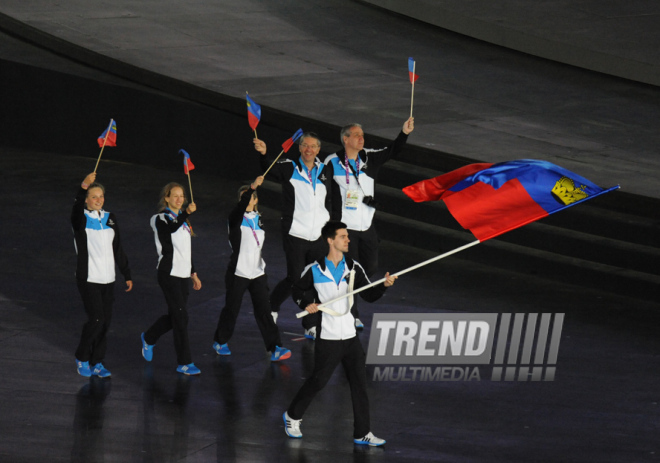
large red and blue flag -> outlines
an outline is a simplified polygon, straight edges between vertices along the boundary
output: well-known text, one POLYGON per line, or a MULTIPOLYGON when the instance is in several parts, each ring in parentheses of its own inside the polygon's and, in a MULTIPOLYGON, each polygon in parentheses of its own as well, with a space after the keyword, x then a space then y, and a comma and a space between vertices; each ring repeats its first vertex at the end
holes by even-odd
POLYGON ((409 57, 408 63, 409 71, 409 78, 411 83, 413 83, 417 80, 419 76, 415 73, 415 62, 413 58, 409 57))
POLYGON ((261 107, 252 100, 246 92, 247 105, 248 111, 248 118, 249 126, 253 129, 251 130, 256 130, 257 125, 260 121, 261 115, 261 107))
POLYGON ((296 141, 303 135, 303 133, 302 129, 298 129, 294 134, 292 137, 285 141, 282 145, 284 152, 288 152, 288 151, 294 143, 296 141))
POLYGON ((184 173, 188 175, 189 171, 193 170, 195 167, 192 162, 190 156, 185 150, 181 149, 180 149, 179 153, 184 155, 183 161, 184 173))
POLYGON ((117 132, 117 128, 116 123, 112 118, 108 127, 101 135, 97 140, 100 148, 101 147, 107 146, 116 147, 117 132))
POLYGON ((437 177, 419 182, 404 188, 403 192, 416 202, 439 200, 443 200, 452 216, 466 229, 470 230, 479 241, 484 241, 547 216, 571 206, 619 188, 619 185, 605 190, 581 176, 549 162, 540 160, 524 159, 493 164, 487 163, 471 164, 437 177))

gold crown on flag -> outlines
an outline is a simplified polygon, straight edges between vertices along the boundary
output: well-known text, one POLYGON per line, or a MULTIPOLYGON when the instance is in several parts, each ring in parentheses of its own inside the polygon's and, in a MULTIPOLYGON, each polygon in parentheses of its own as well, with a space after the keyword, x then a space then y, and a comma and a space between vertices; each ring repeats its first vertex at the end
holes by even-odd
POLYGON ((564 176, 558 180, 552 189, 552 194, 561 202, 566 205, 585 199, 588 195, 584 189, 585 187, 583 184, 580 188, 576 188, 573 180, 564 176))

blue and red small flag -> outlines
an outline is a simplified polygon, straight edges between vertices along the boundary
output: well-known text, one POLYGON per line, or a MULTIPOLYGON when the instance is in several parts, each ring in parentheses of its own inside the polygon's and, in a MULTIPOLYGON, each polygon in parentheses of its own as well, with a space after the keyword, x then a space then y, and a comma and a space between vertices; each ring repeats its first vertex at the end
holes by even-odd
POLYGON ((195 167, 192 162, 190 156, 185 150, 182 149, 178 152, 184 156, 183 161, 184 173, 188 175, 189 171, 193 170, 195 167))
POLYGON ((292 137, 285 141, 282 145, 284 152, 288 152, 288 151, 294 143, 296 141, 303 135, 303 133, 302 129, 298 129, 294 134, 292 137))
POLYGON ((419 182, 404 188, 403 192, 416 202, 436 200, 443 200, 452 216, 466 229, 470 230, 479 241, 484 241, 615 189, 620 186, 603 189, 585 178, 549 162, 540 160, 524 159, 493 164, 487 163, 471 164, 437 177, 419 182))
POLYGON ((419 76, 415 73, 415 62, 413 58, 409 57, 408 63, 409 71, 409 78, 411 83, 413 83, 417 80, 419 76))
POLYGON ((253 129, 251 130, 256 130, 257 125, 260 121, 261 115, 261 107, 252 100, 246 92, 247 105, 248 111, 248 118, 249 126, 253 129))
POLYGON ((115 147, 116 145, 117 133, 117 129, 116 122, 112 119, 108 127, 101 135, 97 140, 100 147, 108 146, 115 147))

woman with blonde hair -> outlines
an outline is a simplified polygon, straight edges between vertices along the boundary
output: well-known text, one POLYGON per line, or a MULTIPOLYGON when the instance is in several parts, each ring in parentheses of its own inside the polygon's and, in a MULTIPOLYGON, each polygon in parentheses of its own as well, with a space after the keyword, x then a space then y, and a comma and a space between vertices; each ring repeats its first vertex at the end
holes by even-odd
POLYGON ((162 335, 172 330, 178 363, 177 372, 187 375, 197 375, 202 372, 193 364, 189 345, 187 301, 189 291, 188 280, 192 278, 194 291, 201 289, 202 284, 196 273, 192 262, 191 249, 191 237, 193 233, 188 217, 197 210, 193 201, 183 210, 186 199, 183 185, 173 182, 166 185, 161 192, 159 204, 159 212, 151 218, 150 224, 154 232, 156 248, 158 253, 157 278, 167 303, 168 313, 162 316, 146 331, 142 333, 142 354, 146 361, 152 361, 154 345, 162 335))
POLYGON ((96 172, 87 175, 80 185, 73 208, 71 218, 77 257, 76 280, 83 302, 88 321, 84 324, 80 342, 75 354, 78 373, 85 377, 96 376, 104 378, 112 376, 110 372, 102 364, 105 355, 107 342, 106 337, 111 320, 114 297, 115 265, 125 277, 128 293, 133 287, 128 261, 122 248, 117 220, 114 214, 103 209, 105 189, 102 185, 96 182, 96 172))

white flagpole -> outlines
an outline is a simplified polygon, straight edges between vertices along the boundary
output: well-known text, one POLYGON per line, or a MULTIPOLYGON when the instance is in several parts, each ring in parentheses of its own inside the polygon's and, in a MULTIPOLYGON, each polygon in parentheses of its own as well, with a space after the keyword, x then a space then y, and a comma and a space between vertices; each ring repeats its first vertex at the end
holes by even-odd
MULTIPOLYGON (((436 261, 457 253, 480 243, 479 239, 448 252, 427 260, 408 268, 393 274, 395 276, 400 276, 404 274, 436 261)), ((324 307, 347 297, 352 296, 362 291, 384 282, 385 282, 385 277, 379 280, 351 292, 345 294, 329 301, 323 302, 319 309, 336 317, 337 312, 331 309, 324 307)), ((303 311, 296 314, 296 318, 302 318, 310 313, 306 311, 303 311)))
POLYGON ((415 67, 416 63, 417 62, 413 61, 413 71, 412 80, 411 101, 410 117, 413 117, 413 106, 414 92, 415 72, 415 67))

